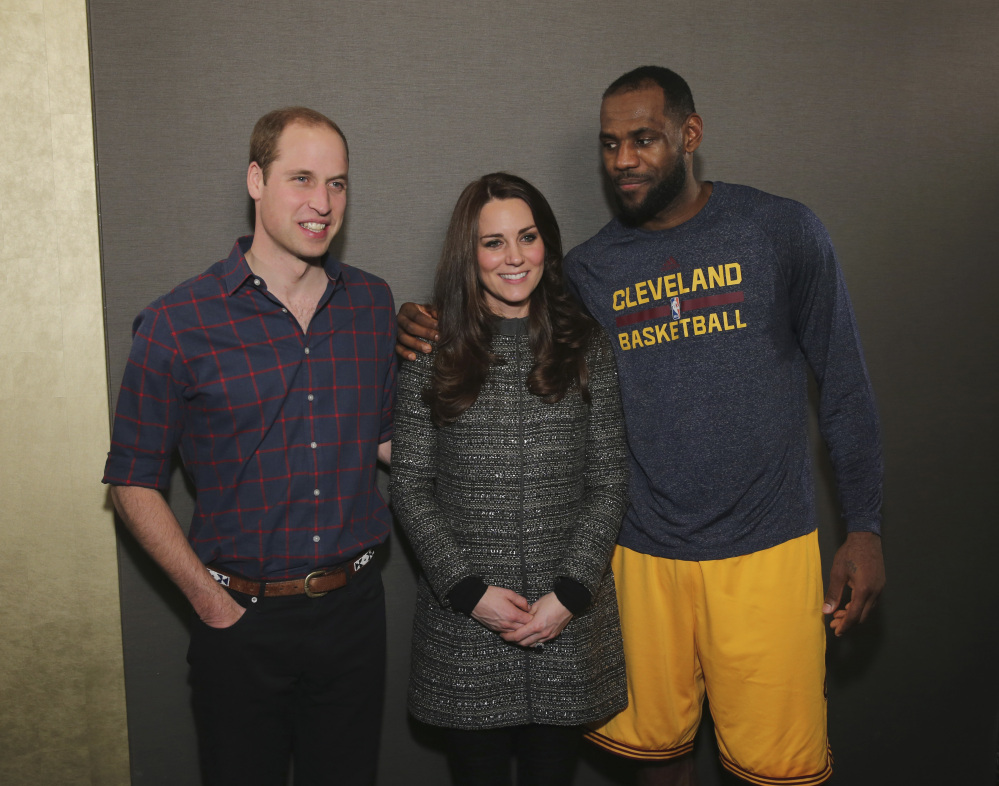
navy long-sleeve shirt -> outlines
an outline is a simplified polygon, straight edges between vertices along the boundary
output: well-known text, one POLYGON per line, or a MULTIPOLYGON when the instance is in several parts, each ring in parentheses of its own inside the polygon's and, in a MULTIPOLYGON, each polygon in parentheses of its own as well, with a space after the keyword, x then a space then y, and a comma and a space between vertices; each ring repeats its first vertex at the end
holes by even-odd
POLYGON ((615 219, 567 256, 566 271, 575 292, 612 337, 618 364, 631 460, 630 506, 618 541, 628 548, 656 556, 693 560, 721 559, 762 550, 812 531, 816 527, 808 434, 807 366, 812 369, 820 388, 819 419, 837 479, 847 530, 879 532, 882 473, 881 445, 875 404, 846 287, 829 236, 815 215, 802 204, 746 187, 716 182, 706 206, 693 218, 671 230, 651 231, 627 227, 615 219))

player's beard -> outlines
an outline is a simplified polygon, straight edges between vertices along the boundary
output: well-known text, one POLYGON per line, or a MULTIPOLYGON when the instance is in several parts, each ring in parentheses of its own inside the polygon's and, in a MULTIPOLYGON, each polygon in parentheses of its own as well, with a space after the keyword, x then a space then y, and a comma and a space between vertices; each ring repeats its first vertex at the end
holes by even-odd
POLYGON ((685 160, 682 149, 677 151, 674 167, 666 175, 651 187, 643 200, 635 206, 627 204, 618 193, 619 219, 625 224, 631 226, 640 226, 651 220, 671 205, 674 200, 681 194, 686 184, 687 173, 685 160))

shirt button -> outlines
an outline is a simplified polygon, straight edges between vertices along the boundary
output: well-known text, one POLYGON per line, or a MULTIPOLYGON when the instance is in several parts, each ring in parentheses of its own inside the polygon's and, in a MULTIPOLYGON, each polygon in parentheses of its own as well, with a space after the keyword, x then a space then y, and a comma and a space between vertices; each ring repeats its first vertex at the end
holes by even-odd
POLYGON ((304 350, 304 352, 306 355, 310 354, 310 350, 307 346, 304 350))
POLYGON ((261 285, 261 281, 259 278, 255 278, 253 283, 254 283, 255 286, 259 286, 261 285))
POLYGON ((320 491, 319 489, 315 489, 313 493, 315 494, 313 495, 317 497, 320 495, 320 491))
POLYGON ((283 313, 288 313, 288 309, 283 307, 282 310, 283 313))
POLYGON ((312 394, 308 394, 307 399, 308 401, 312 402, 314 399, 314 395, 312 394))
POLYGON ((313 537, 313 541, 317 543, 320 541, 320 536, 318 535, 314 535, 313 537))
POLYGON ((312 443, 311 441, 311 447, 312 449, 316 449, 317 448, 317 444, 314 440, 312 443))

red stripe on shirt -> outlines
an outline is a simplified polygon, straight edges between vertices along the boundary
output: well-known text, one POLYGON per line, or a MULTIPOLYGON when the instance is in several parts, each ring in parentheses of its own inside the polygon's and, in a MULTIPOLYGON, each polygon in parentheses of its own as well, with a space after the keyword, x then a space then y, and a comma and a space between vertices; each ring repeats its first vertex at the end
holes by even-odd
MULTIPOLYGON (((709 307, 744 302, 744 294, 742 290, 710 296, 681 301, 681 313, 692 310, 709 307)), ((616 317, 616 327, 623 327, 634 323, 671 315, 671 307, 668 305, 616 317)))

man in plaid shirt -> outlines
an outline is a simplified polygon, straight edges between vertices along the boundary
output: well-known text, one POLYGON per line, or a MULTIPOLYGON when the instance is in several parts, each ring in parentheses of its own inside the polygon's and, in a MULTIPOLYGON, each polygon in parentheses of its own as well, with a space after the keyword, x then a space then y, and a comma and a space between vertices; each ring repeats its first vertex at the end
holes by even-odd
POLYGON ((388 537, 391 516, 375 485, 376 461, 389 461, 395 379, 393 301, 386 282, 332 258, 327 251, 343 220, 347 199, 348 149, 338 125, 313 110, 295 107, 269 113, 259 120, 252 134, 247 186, 255 205, 255 235, 239 239, 228 257, 151 304, 135 319, 133 344, 122 383, 104 481, 111 485, 115 507, 132 533, 187 597, 195 610, 188 656, 205 781, 214 784, 285 784, 291 758, 297 783, 373 784, 383 695, 386 618, 380 574, 371 562, 373 548, 388 537), (187 538, 160 492, 169 485, 171 458, 177 448, 197 491, 196 508, 187 538))

